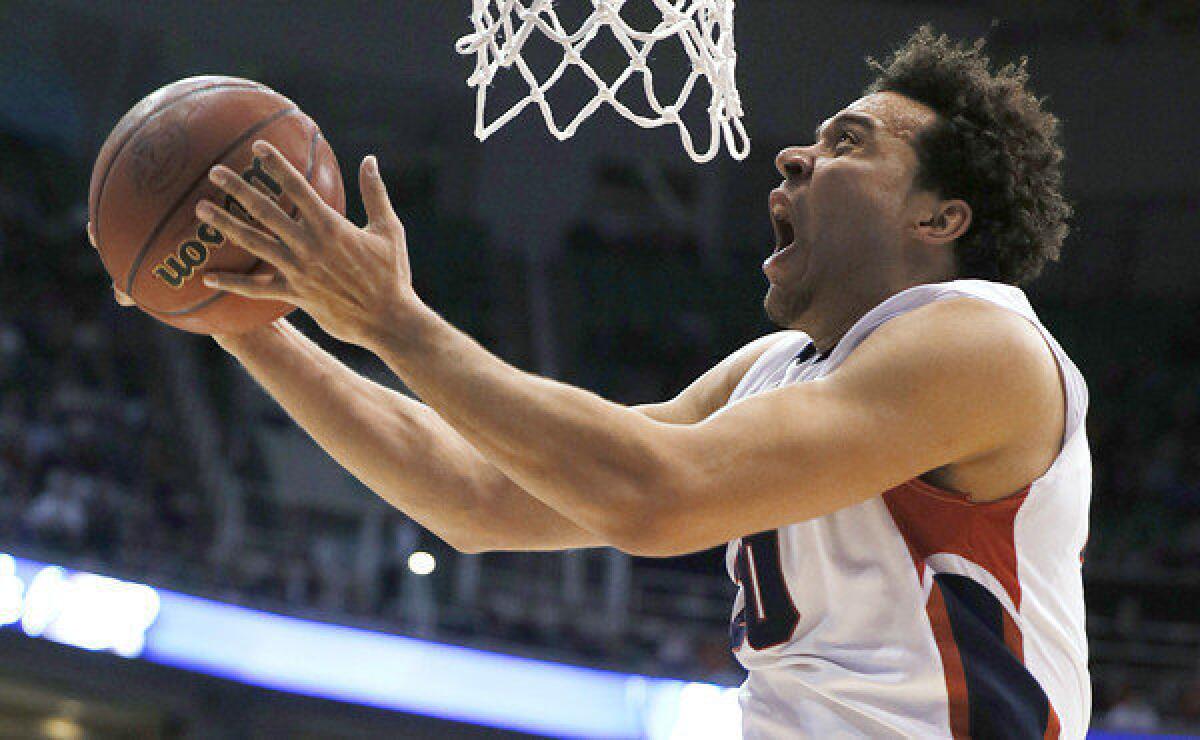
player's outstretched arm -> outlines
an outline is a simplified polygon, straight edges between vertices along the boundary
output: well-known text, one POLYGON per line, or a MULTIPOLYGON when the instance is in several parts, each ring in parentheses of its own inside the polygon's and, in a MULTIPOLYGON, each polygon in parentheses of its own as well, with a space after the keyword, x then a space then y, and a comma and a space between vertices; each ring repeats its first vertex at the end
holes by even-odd
MULTIPOLYGON (((614 506, 604 496, 583 507, 573 505, 574 491, 559 495, 535 494, 542 503, 522 499, 527 481, 540 487, 578 484, 573 472, 602 450, 576 447, 573 435, 554 437, 554 429, 540 424, 522 431, 547 444, 538 466, 543 469, 560 466, 571 474, 564 476, 528 476, 524 467, 489 466, 479 454, 487 439, 466 437, 455 421, 443 428, 441 419, 451 420, 409 400, 381 397, 378 388, 370 393, 330 396, 331 379, 349 385, 354 375, 327 356, 314 356, 315 347, 308 347, 308 357, 331 377, 305 377, 303 352, 264 361, 241 352, 239 356, 255 376, 333 456, 375 490, 390 497, 403 490, 403 499, 394 501, 432 529, 462 543, 435 520, 474 502, 438 495, 440 477, 511 481, 488 489, 482 518, 488 525, 551 522, 550 532, 597 533, 600 537, 562 540, 557 535, 543 545, 551 548, 606 543, 629 548, 618 530, 614 540, 609 522, 629 520, 620 484, 611 490, 614 506), (438 478, 404 487, 406 466, 428 471, 409 450, 421 448, 413 429, 439 440, 438 478), (355 430, 360 442, 346 442, 345 429, 355 430), (309 396, 302 390, 324 383, 320 391, 309 396), (578 532, 564 525, 577 522, 578 532), (463 471, 443 470, 464 465, 463 471)), ((299 208, 299 220, 284 213, 274 202, 219 165, 209 174, 212 180, 239 200, 261 228, 201 201, 196 215, 275 268, 275 272, 255 276, 209 273, 203 277, 208 286, 259 298, 277 298, 300 306, 337 338, 369 347, 403 323, 401 287, 409 285, 403 226, 390 206, 374 157, 365 159, 359 171, 368 224, 360 229, 323 203, 308 182, 266 142, 256 142, 254 150, 299 208)), ((682 393, 676 401, 635 410, 605 402, 604 408, 663 427, 698 422, 724 403, 737 379, 771 340, 766 337, 733 355, 682 393)), ((526 412, 512 397, 498 397, 487 415, 504 417, 506 425, 521 424, 526 412)), ((455 368, 455 383, 470 379, 473 369, 470 362, 455 368)), ((477 351, 489 361, 480 367, 507 366, 476 346, 477 351)), ((609 436, 621 434, 620 425, 608 429, 609 436)), ((478 400, 488 406, 487 387, 478 400)), ((512 546, 524 548, 534 546, 523 540, 512 546)), ((609 478, 590 482, 605 487, 609 478)), ((294 332, 290 343, 304 341, 294 332)), ((546 533, 537 525, 530 534, 546 533)))
POLYGON ((284 319, 269 326, 244 335, 215 337, 222 347, 231 353, 309 435, 329 454, 370 489, 460 551, 473 552, 488 550, 552 550, 604 545, 604 541, 521 490, 428 407, 404 395, 362 377, 317 346, 284 319))
MULTIPOLYGON (((663 423, 577 388, 519 371, 495 357, 424 305, 413 290, 403 227, 391 206, 373 157, 363 161, 359 179, 369 223, 361 229, 322 203, 305 178, 266 142, 256 142, 255 152, 300 210, 299 221, 224 167, 213 168, 212 180, 239 200, 261 228, 203 202, 197 215, 277 270, 265 276, 206 274, 204 284, 255 298, 271 298, 298 304, 332 335, 373 350, 440 416, 519 487, 606 542, 637 554, 674 554, 701 549, 738 536, 820 516, 865 500, 928 471, 1010 453, 1055 424, 1048 413, 1061 414, 1062 393, 1054 360, 1035 329, 1006 311, 967 300, 936 303, 892 320, 869 337, 838 370, 825 379, 771 391, 734 404, 699 423, 663 423)), ((1021 485, 1042 471, 1031 469, 1021 485)))
MULTIPOLYGON (((283 319, 279 322, 247 335, 215 337, 219 344, 239 360, 251 374, 310 436, 344 467, 377 494, 461 551, 508 550, 553 550, 609 544, 518 487, 428 406, 362 377, 314 344, 283 319)), ((702 420, 722 405, 745 370, 776 337, 772 335, 752 343, 727 358, 670 401, 638 407, 645 416, 672 423, 691 423, 702 420)))
MULTIPOLYGON (((301 334, 284 319, 247 335, 214 338, 243 364, 251 374, 326 451, 368 487, 460 551, 509 550, 553 550, 603 545, 602 539, 569 520, 516 486, 428 407, 354 373, 301 334)), ((681 401, 655 405, 651 413, 680 418, 701 401, 698 380, 681 401)), ((132 307, 135 303, 114 284, 114 298, 121 306, 132 307)), ((710 377, 724 376, 729 370, 713 370, 710 377)), ((89 241, 96 246, 90 222, 87 229, 89 241)))
POLYGON ((1062 392, 1054 359, 1034 328, 1017 315, 968 298, 929 306, 888 322, 867 339, 835 373, 820 381, 791 385, 742 400, 692 424, 660 424, 580 389, 530 375, 508 366, 426 309, 418 311, 393 338, 372 348, 452 425, 530 493, 628 551, 644 555, 675 555, 704 549, 740 536, 818 517, 872 498, 921 474, 950 466, 995 460, 1012 482, 989 495, 1011 494, 1046 470, 1061 439, 1062 392))

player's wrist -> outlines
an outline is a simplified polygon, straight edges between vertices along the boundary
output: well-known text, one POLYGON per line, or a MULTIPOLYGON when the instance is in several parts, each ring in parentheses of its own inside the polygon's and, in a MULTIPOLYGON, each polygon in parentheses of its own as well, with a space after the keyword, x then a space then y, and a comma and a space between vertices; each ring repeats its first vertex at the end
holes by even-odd
POLYGON ((443 320, 412 291, 408 290, 398 295, 393 308, 380 314, 384 319, 376 323, 365 333, 365 340, 361 345, 378 356, 383 357, 388 354, 409 354, 419 349, 428 337, 443 320))
POLYGON ((286 318, 280 318, 270 323, 257 327, 245 332, 225 334, 213 334, 212 338, 222 349, 236 357, 242 353, 264 345, 282 337, 292 328, 286 318))

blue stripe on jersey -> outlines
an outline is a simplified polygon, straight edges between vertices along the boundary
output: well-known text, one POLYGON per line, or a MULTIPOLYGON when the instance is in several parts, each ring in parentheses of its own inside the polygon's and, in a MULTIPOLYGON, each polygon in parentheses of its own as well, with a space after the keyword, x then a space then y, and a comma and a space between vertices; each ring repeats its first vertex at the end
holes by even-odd
POLYGON ((967 686, 970 733, 977 740, 988 738, 1043 738, 1049 718, 1048 698, 1036 680, 1003 641, 1003 607, 993 594, 970 578, 954 574, 936 574, 935 580, 942 592, 954 639, 959 651, 967 686))

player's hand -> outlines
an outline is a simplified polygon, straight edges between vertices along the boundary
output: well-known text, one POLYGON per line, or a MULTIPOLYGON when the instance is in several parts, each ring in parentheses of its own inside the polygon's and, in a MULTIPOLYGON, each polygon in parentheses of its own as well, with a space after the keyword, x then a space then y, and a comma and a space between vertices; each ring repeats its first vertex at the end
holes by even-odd
MULTIPOLYGON (((112 288, 116 302, 120 305, 126 307, 130 307, 136 305, 132 298, 118 288, 114 281, 112 288)), ((89 242, 93 248, 97 248, 94 232, 91 222, 87 222, 87 234, 89 242)))
MULTIPOLYGON (((220 346, 233 353, 238 349, 253 342, 259 341, 260 335, 274 332, 277 333, 279 325, 286 323, 286 319, 280 318, 271 324, 253 329, 242 334, 228 335, 214 334, 213 338, 220 346)), ((136 305, 132 298, 118 288, 114 281, 112 288, 116 302, 120 305, 126 307, 131 307, 136 305)), ((93 228, 89 220, 87 227, 88 240, 95 249, 96 243, 93 228)))
POLYGON ((304 310, 328 333, 341 340, 368 347, 398 325, 398 321, 422 305, 412 289, 404 229, 392 207, 374 155, 364 159, 360 167, 360 189, 369 222, 361 229, 324 202, 304 177, 269 143, 257 140, 253 147, 266 172, 278 181, 284 193, 298 209, 299 219, 291 219, 277 202, 221 164, 210 170, 210 179, 240 203, 257 224, 252 225, 207 200, 197 204, 197 216, 249 252, 276 268, 270 273, 248 275, 207 272, 202 280, 210 287, 253 298, 286 301, 304 310))

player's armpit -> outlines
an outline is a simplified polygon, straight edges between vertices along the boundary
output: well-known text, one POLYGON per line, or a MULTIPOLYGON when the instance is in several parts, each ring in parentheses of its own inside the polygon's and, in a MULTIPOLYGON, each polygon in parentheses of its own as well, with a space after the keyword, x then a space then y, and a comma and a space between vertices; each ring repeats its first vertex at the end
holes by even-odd
POLYGON ((839 369, 822 380, 788 386, 739 401, 698 424, 668 429, 674 464, 660 502, 641 527, 640 541, 632 544, 640 553, 666 555, 703 549, 740 536, 822 516, 873 497, 926 472, 1001 451, 1056 422, 1062 400, 1056 365, 1041 337, 1032 326, 1014 314, 969 298, 932 304, 885 324, 860 345, 839 369))
POLYGON ((791 332, 781 331, 763 336, 745 345, 729 355, 698 378, 672 399, 659 403, 638 405, 634 408, 650 418, 661 422, 675 424, 694 424, 702 421, 725 405, 738 383, 753 364, 767 349, 791 332))

